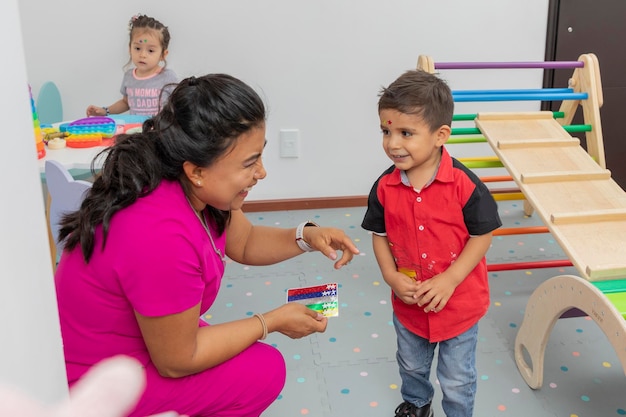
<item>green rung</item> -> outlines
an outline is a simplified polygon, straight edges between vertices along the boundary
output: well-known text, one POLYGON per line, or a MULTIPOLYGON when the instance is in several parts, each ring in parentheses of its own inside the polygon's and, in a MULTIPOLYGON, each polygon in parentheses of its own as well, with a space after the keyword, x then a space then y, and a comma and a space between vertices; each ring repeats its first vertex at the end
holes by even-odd
POLYGON ((451 131, 451 135, 464 135, 477 134, 481 134, 481 132, 478 128, 474 127, 472 128, 452 128, 451 131))
POLYGON ((612 279, 614 280, 596 281, 591 281, 591 283, 603 293, 606 294, 615 293, 626 292, 626 279, 612 279))
POLYGON ((484 137, 450 137, 446 143, 449 144, 455 144, 474 143, 482 143, 487 141, 484 137))
MULTIPOLYGON (((476 112, 473 114, 454 114, 452 120, 455 121, 470 121, 474 120, 477 116, 476 112)), ((564 118, 564 112, 560 112, 556 111, 554 112, 553 113, 553 117, 556 118, 564 118)))
POLYGON ((454 114, 452 120, 455 121, 473 121, 477 116, 477 114, 475 113, 473 114, 454 114))
POLYGON ((474 160, 466 161, 459 159, 462 164, 468 168, 472 169, 487 168, 497 168, 504 167, 501 161, 497 160, 494 161, 490 160, 474 160))
POLYGON ((626 319, 626 292, 622 292, 620 293, 615 293, 605 294, 607 298, 616 308, 620 313, 622 317, 626 319))
POLYGON ((616 308, 626 320, 626 279, 613 279, 615 280, 597 281, 590 282, 599 289, 616 308))
POLYGON ((583 124, 585 125, 567 125, 563 126, 564 130, 569 133, 582 132, 587 132, 592 131, 592 129, 591 125, 583 124))
MULTIPOLYGON (((481 131, 476 127, 471 128, 465 127, 467 128, 451 128, 451 135, 462 135, 481 134, 481 131)), ((568 125, 562 126, 565 131, 569 133, 588 132, 592 130, 591 125, 568 125)))

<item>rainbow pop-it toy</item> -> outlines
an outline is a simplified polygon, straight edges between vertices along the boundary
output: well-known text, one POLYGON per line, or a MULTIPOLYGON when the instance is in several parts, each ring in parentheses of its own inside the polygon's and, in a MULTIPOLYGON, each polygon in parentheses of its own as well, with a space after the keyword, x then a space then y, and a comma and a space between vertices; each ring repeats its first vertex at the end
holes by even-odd
POLYGON ((95 116, 76 120, 70 123, 66 126, 66 130, 69 135, 66 139, 66 143, 68 147, 77 148, 84 148, 98 146, 102 145, 103 138, 110 138, 115 134, 116 124, 114 120, 108 117, 95 116))

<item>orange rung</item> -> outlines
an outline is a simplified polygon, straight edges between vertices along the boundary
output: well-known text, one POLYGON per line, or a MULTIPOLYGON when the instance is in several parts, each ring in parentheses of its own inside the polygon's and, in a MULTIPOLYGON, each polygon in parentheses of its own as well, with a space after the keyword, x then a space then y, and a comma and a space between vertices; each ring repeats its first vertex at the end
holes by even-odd
POLYGON ((486 269, 490 272, 503 271, 508 271, 526 269, 552 268, 561 267, 567 267, 574 266, 570 260, 544 260, 546 261, 522 262, 517 262, 497 264, 488 264, 486 269))
POLYGON ((485 177, 480 177, 481 181, 485 183, 490 182, 500 182, 513 181, 512 177, 510 176, 487 176, 485 177))
POLYGON ((548 233, 549 231, 546 226, 531 226, 527 227, 502 228, 493 231, 491 235, 495 236, 512 235, 525 234, 548 233))

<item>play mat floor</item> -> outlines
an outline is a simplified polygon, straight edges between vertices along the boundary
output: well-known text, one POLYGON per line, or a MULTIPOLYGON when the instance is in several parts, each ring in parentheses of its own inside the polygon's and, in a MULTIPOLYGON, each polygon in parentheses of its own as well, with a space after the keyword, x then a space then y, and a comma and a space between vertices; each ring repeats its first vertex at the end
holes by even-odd
MULTIPOLYGON (((360 226, 365 207, 248 213, 254 224, 293 227, 308 218, 322 225, 342 228, 353 238, 362 253, 342 270, 334 270, 331 262, 318 253, 306 254, 274 266, 246 267, 232 262, 228 263, 220 294, 213 308, 204 315, 206 322, 215 323, 249 316, 256 312, 268 311, 285 302, 287 289, 338 282, 339 316, 330 318, 326 332, 298 340, 292 340, 280 334, 272 334, 266 339, 283 353, 288 369, 286 385, 276 402, 264 413, 263 417, 390 417, 401 400, 400 383, 395 357, 395 335, 391 321, 390 291, 380 275, 371 247, 371 237, 360 226)), ((533 269, 490 273, 491 303, 489 311, 479 324, 479 338, 477 354, 478 386, 474 416, 479 417, 557 416, 562 417, 606 417, 626 415, 626 378, 613 348, 595 322, 587 318, 579 317, 558 320, 549 338, 545 356, 543 387, 537 390, 530 389, 520 375, 514 360, 514 341, 529 296, 539 283, 555 275, 577 274, 573 267, 544 269, 533 269)), ((494 237, 487 259, 489 264, 566 259, 563 251, 549 234, 494 237)), ((498 203, 504 227, 541 225, 540 218, 523 216, 523 201, 502 201, 498 203)), ((433 405, 436 417, 443 417, 440 390, 436 389, 433 405)))

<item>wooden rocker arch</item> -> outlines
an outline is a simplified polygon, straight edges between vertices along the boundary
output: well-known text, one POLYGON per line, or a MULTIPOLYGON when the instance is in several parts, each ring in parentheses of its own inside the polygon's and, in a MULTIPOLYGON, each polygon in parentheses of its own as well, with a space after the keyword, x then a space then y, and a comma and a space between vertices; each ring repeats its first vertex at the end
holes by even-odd
POLYGON ((530 388, 535 389, 541 388, 543 381, 544 355, 548 339, 555 324, 562 314, 573 308, 581 310, 596 322, 614 348, 626 375, 626 322, 616 307, 609 301, 604 293, 588 281, 577 276, 571 275, 561 275, 548 279, 537 287, 530 297, 525 312, 525 316, 515 339, 515 360, 521 375, 530 388), (530 358, 530 364, 526 361, 525 354, 530 358))

